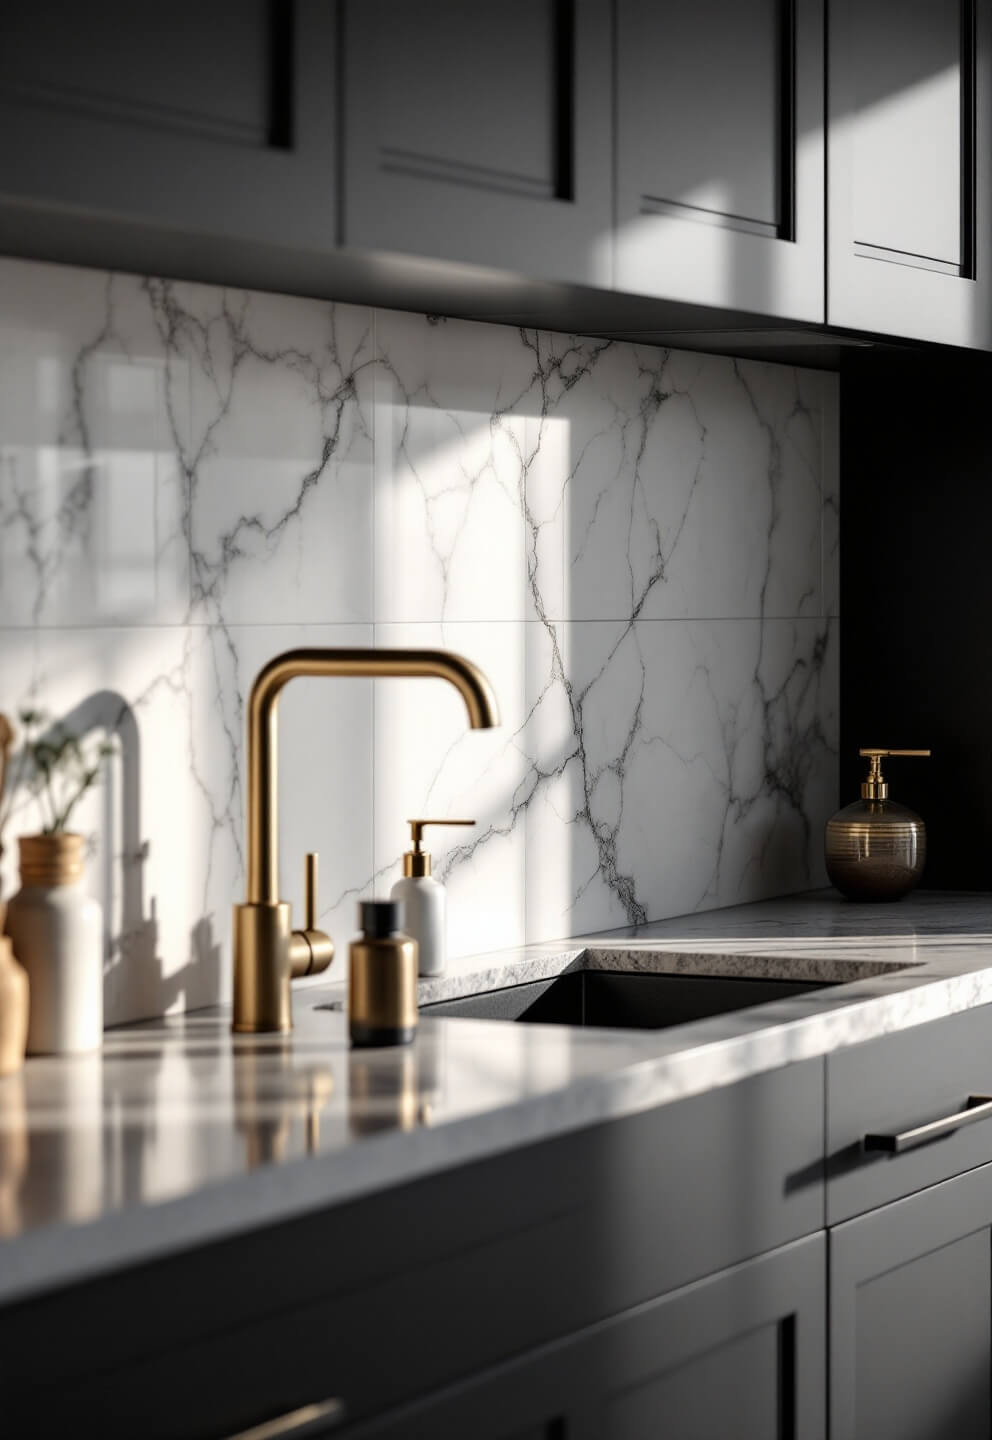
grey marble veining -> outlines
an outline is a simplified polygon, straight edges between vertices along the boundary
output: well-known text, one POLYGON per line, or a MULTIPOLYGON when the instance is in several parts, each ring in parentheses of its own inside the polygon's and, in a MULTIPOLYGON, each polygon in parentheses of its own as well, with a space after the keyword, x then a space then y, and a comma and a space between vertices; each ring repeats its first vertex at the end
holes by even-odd
POLYGON ((30 1060, 22 1073, 0 1081, 0 1298, 10 1299, 382 1189, 574 1129, 677 1100, 767 1070, 992 1001, 992 896, 920 894, 894 906, 853 906, 828 893, 726 910, 571 943, 539 945, 462 971, 444 982, 482 984, 557 972, 582 959, 739 974, 831 977, 841 983, 752 1009, 658 1032, 601 1031, 423 1016, 415 1046, 389 1051, 349 1052, 344 1016, 317 1007, 333 997, 330 988, 296 991, 294 1034, 284 1042, 231 1035, 224 1012, 190 1014, 108 1032, 102 1057, 30 1060))
MULTIPOLYGON (((230 994, 230 906, 243 889, 244 709, 252 676, 275 652, 296 645, 442 645, 464 652, 491 676, 505 721, 499 732, 467 734, 458 697, 426 682, 293 684, 282 698, 282 895, 300 905, 304 851, 321 852, 322 918, 344 965, 358 897, 387 891, 397 875, 409 814, 474 815, 475 831, 436 833, 435 870, 449 885, 450 953, 459 956, 799 890, 821 881, 821 825, 837 805, 837 377, 788 367, 573 336, 2 259, 0 280, 0 709, 33 702, 119 741, 109 785, 78 812, 93 847, 88 880, 107 913, 106 1014, 113 1023, 213 1003, 230 994)), ((16 885, 16 832, 34 826, 31 804, 19 803, 3 855, 3 892, 16 885)))

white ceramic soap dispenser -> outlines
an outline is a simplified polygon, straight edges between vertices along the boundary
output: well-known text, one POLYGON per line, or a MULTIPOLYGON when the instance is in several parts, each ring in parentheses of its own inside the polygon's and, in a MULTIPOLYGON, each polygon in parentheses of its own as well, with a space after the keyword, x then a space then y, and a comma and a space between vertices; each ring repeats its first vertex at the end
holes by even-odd
POLYGON ((431 877, 431 855, 423 849, 423 830, 426 825, 448 825, 473 826, 474 820, 447 819, 441 820, 412 819, 407 822, 411 826, 412 848, 403 855, 403 876, 391 889, 391 899, 404 903, 404 931, 418 941, 420 976, 435 976, 444 972, 446 961, 446 894, 444 886, 431 877))

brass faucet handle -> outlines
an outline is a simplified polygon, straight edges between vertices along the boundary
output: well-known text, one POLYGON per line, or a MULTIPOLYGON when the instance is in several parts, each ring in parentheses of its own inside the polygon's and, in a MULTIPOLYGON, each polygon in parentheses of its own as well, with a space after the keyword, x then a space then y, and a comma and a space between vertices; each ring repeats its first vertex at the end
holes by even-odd
POLYGON ((315 852, 308 852, 305 857, 304 884, 304 928, 308 931, 316 929, 317 903, 319 879, 319 854, 315 852))
POLYGON ((323 972, 333 963, 334 945, 331 937, 317 927, 319 864, 318 852, 308 852, 305 857, 304 880, 304 930, 292 932, 290 946, 292 979, 323 972))

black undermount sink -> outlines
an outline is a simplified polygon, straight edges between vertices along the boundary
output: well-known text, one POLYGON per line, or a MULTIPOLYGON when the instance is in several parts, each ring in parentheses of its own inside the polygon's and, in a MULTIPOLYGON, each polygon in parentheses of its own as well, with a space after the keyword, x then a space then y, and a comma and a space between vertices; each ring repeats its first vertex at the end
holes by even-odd
POLYGON ((549 979, 420 1006, 423 1015, 590 1027, 656 1030, 734 1012, 824 988, 831 982, 798 981, 586 970, 577 970, 549 979))

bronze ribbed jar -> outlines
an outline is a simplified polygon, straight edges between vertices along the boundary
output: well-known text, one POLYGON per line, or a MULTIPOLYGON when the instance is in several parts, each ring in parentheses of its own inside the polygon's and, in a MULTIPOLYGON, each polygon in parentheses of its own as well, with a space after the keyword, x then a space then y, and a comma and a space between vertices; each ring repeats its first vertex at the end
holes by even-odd
POLYGON ((917 885, 924 870, 927 846, 925 825, 920 816, 907 807, 888 799, 888 786, 881 774, 881 759, 888 756, 929 755, 929 751, 862 749, 859 753, 870 758, 870 772, 861 787, 862 798, 838 811, 827 823, 825 834, 825 863, 830 882, 851 900, 892 900, 900 898, 917 885))

